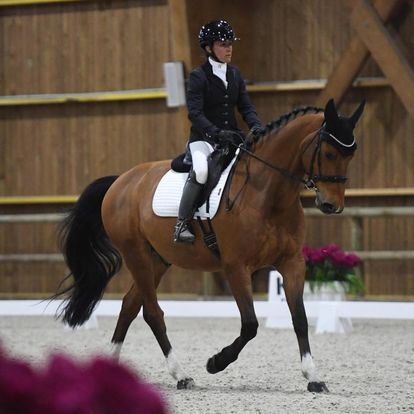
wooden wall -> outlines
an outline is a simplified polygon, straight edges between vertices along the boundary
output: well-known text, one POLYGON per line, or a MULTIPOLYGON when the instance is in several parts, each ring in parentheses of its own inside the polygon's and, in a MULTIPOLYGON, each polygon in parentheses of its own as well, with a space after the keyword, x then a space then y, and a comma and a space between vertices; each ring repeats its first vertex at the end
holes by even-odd
MULTIPOLYGON (((163 87, 162 63, 174 60, 168 0, 106 0, 0 8, 0 55, 0 95, 43 94, 136 89, 163 87)), ((179 110, 167 108, 163 99, 156 100, 52 105, 10 106, 0 107, 0 196, 78 194, 87 183, 101 175, 118 174, 141 162, 170 158, 182 150, 186 137, 181 134, 183 119, 179 110)), ((197 44, 198 30, 204 22, 217 18, 229 19, 241 40, 234 46, 233 63, 238 65, 249 83, 327 78, 353 34, 347 2, 323 0, 262 0, 254 2, 246 0, 186 0, 192 67, 202 62, 203 55, 197 44)), ((339 110, 348 115, 364 97, 367 101, 366 111, 357 129, 359 148, 350 167, 350 187, 355 188, 414 188, 414 145, 413 140, 414 122, 390 87, 351 89, 339 110)), ((52 292, 64 271, 63 264, 0 262, 0 291, 29 296, 33 292, 52 292)), ((0 224, 0 254, 57 252, 54 224, 0 224)), ((411 250, 414 244, 412 218, 364 219, 364 250, 411 250)), ((364 270, 371 294, 414 295, 413 261, 366 262, 364 270)), ((269 122, 298 106, 315 104, 319 90, 251 93, 251 97, 263 122, 269 122)), ((351 248, 349 219, 308 219, 307 243, 315 246, 335 242, 346 248, 351 248)), ((401 13, 390 28, 397 39, 410 63, 414 63, 413 33, 414 15, 411 2, 403 2, 401 13)), ((172 270, 161 286, 161 291, 197 294, 205 293, 204 274, 172 270)), ((370 57, 361 72, 361 76, 382 76, 381 70, 370 57)), ((111 285, 110 293, 124 291, 130 282, 124 274, 111 285)), ((391 199, 359 200, 360 205, 385 205, 393 203, 391 199)), ((0 206, 2 212, 41 211, 40 207, 15 208, 0 206)), ((256 283, 258 290, 265 291, 264 277, 256 283)), ((60 206, 48 206, 48 210, 59 211, 60 206)), ((412 200, 402 199, 401 204, 409 205, 412 200)))
MULTIPOLYGON (((163 85, 162 63, 170 60, 168 7, 166 1, 132 1, 68 3, 69 4, 28 6, 17 9, 5 8, 1 10, 2 54, 5 58, 2 62, 0 95, 41 94, 121 90, 159 87, 163 85)), ((179 151, 185 141, 184 137, 171 137, 171 132, 177 127, 176 110, 167 109, 163 100, 152 101, 97 103, 15 107, 1 108, 2 152, 3 175, 0 179, 0 192, 7 195, 58 194, 78 194, 87 183, 101 175, 118 174, 143 161, 170 158, 179 151)))
POLYGON ((167 0, 132 0, 110 1, 105 0, 55 4, 34 5, 1 8, 2 56, 3 55, 1 95, 101 91, 143 88, 163 85, 162 62, 170 60, 169 21, 167 0))

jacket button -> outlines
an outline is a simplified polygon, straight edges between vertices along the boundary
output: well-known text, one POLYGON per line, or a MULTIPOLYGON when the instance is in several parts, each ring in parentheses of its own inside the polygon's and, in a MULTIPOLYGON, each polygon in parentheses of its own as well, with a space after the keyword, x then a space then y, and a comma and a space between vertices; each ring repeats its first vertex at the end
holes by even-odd
POLYGON ((228 103, 224 103, 223 105, 224 107, 228 107, 228 103))
POLYGON ((227 99, 230 97, 226 94, 225 96, 224 94, 224 98, 227 99))
POLYGON ((224 124, 227 125, 228 125, 228 121, 224 121, 224 124))

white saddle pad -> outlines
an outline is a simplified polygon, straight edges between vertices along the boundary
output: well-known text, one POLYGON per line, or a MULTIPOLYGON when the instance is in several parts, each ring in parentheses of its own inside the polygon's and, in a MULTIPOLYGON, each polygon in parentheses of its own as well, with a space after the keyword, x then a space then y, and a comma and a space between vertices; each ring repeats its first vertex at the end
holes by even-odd
MULTIPOLYGON (((184 185, 188 177, 188 173, 178 173, 170 169, 161 179, 158 185, 153 198, 152 207, 155 214, 162 217, 178 217, 178 210, 184 185)), ((206 203, 201 206, 194 216, 202 219, 213 218, 217 212, 223 192, 230 170, 235 161, 235 157, 223 172, 218 183, 210 195, 210 204, 209 213, 206 212, 206 203)))

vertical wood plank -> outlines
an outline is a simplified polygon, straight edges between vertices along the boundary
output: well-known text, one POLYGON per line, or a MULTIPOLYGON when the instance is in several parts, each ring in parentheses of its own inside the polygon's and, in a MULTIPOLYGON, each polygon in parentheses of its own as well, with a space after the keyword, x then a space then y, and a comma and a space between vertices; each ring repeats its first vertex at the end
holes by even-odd
POLYGON ((381 21, 378 15, 367 0, 356 0, 356 6, 352 13, 352 22, 360 37, 368 48, 386 76, 390 81, 393 88, 400 98, 404 105, 406 110, 414 118, 414 72, 406 58, 398 47, 381 21))
MULTIPOLYGON (((338 61, 328 79, 326 86, 319 95, 316 101, 317 105, 324 105, 330 98, 334 98, 335 102, 339 105, 344 97, 344 96, 361 70, 369 56, 369 50, 358 35, 354 35, 338 61)), ((384 22, 388 21, 401 1, 399 0, 378 0, 373 4, 379 15, 384 22)), ((357 7, 354 2, 354 7, 357 7)))
MULTIPOLYGON (((171 31, 170 43, 172 51, 172 57, 174 61, 181 61, 184 66, 185 77, 192 68, 191 51, 188 26, 187 7, 186 0, 168 0, 169 12, 170 20, 169 20, 171 31)), ((187 116, 188 112, 186 106, 173 110, 178 121, 176 125, 177 127, 177 134, 182 137, 183 149, 189 133, 190 123, 187 116)))

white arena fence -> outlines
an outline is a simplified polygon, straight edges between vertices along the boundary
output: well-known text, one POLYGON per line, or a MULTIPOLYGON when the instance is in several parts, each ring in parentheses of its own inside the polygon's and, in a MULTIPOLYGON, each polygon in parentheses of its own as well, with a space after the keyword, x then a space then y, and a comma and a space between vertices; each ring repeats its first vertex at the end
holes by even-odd
MULTIPOLYGON (((346 333, 352 330, 352 319, 381 319, 414 320, 414 302, 344 301, 306 301, 305 306, 309 321, 315 321, 315 333, 329 332, 346 333)), ((160 301, 160 305, 164 312, 166 317, 240 317, 235 301, 202 301, 182 301, 166 300, 160 301)), ((282 289, 276 287, 281 285, 282 277, 278 272, 274 271, 269 274, 269 296, 267 301, 255 301, 256 314, 258 318, 265 318, 267 328, 285 328, 292 329, 290 313, 282 289)), ((35 300, 1 300, 0 305, 0 315, 33 316, 47 315, 54 316, 62 302, 57 300, 52 302, 35 300)), ((101 300, 90 320, 84 328, 96 328, 98 324, 97 318, 101 316, 119 316, 122 300, 101 300)))

